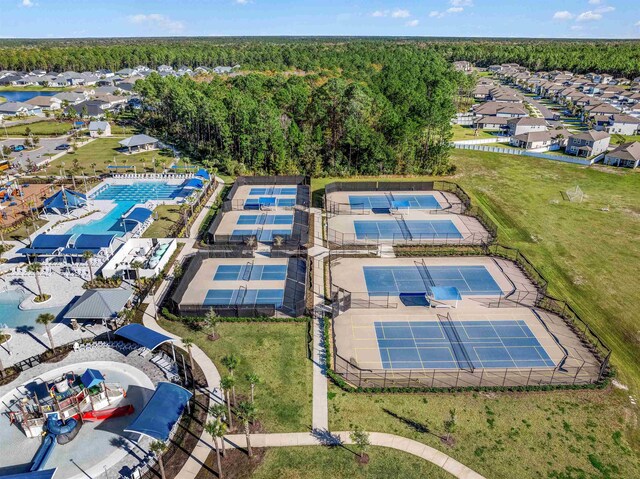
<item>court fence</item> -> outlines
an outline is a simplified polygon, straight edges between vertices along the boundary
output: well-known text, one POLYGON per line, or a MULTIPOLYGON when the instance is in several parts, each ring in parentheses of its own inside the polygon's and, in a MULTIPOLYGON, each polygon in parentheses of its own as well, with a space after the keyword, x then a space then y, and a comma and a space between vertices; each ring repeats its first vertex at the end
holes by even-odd
MULTIPOLYGON (((297 185, 296 199, 295 204, 300 207, 309 208, 311 200, 310 191, 310 177, 306 176, 240 176, 237 177, 222 206, 222 211, 225 212, 236 210, 245 210, 244 200, 235 198, 238 189, 243 186, 274 186, 297 185)), ((278 207, 278 209, 292 209, 292 207, 278 207)))
POLYGON ((331 248, 338 248, 351 247, 363 245, 373 245, 377 246, 386 245, 396 246, 403 245, 428 245, 428 244, 449 246, 458 245, 481 244, 492 241, 494 237, 489 233, 475 233, 464 235, 457 233, 444 233, 435 235, 426 233, 405 235, 401 233, 381 236, 367 234, 365 238, 357 238, 357 233, 345 233, 331 228, 327 228, 327 242, 331 248))
MULTIPOLYGON (((329 199, 329 194, 337 192, 360 192, 393 191, 408 192, 425 191, 438 191, 450 193, 460 200, 452 203, 447 198, 447 205, 443 208, 428 210, 430 214, 458 214, 476 218, 486 231, 484 243, 493 243, 497 238, 497 225, 483 210, 472 204, 471 198, 458 184, 444 180, 435 181, 391 181, 337 182, 326 185, 325 190, 324 207, 328 217, 337 215, 358 214, 368 214, 370 210, 360 207, 353 207, 349 204, 339 203, 329 199)), ((356 244, 354 235, 344 234, 328 229, 328 242, 331 247, 342 247, 356 244)), ((442 243, 436 239, 421 238, 420 242, 442 243)), ((445 244, 454 244, 460 239, 446 238, 445 244)), ((400 244, 408 242, 404 237, 396 241, 391 244, 400 244)), ((480 234, 467 239, 473 241, 482 239, 480 234)), ((380 240, 379 244, 389 244, 388 240, 384 241, 380 240)), ((459 244, 464 244, 464 241, 459 241, 459 244)))
MULTIPOLYGON (((369 292, 352 292, 334 285, 331 279, 331 266, 329 272, 333 350, 333 362, 327 366, 344 381, 356 388, 369 389, 399 388, 436 389, 539 387, 582 387, 601 384, 610 374, 609 362, 612 351, 566 301, 547 295, 548 282, 528 258, 517 249, 497 244, 485 244, 468 247, 462 250, 440 246, 415 248, 401 248, 395 251, 397 256, 446 256, 477 255, 499 257, 512 261, 535 286, 535 291, 517 291, 489 300, 486 307, 517 307, 536 308, 558 316, 592 354, 596 360, 589 362, 583 359, 576 366, 562 364, 553 369, 543 368, 518 369, 508 368, 442 370, 434 369, 401 370, 360 368, 354 358, 348 359, 338 354, 335 337, 335 322, 337 317, 351 308, 366 309, 388 309, 397 308, 399 298, 388 295, 370 297, 369 292)), ((344 253, 330 252, 329 265, 340 258, 354 256, 344 253)))

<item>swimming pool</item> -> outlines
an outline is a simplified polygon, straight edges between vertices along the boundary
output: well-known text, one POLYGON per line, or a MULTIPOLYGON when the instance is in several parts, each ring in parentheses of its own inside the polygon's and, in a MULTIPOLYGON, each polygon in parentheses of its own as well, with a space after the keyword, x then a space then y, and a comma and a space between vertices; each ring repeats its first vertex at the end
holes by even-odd
POLYGON ((175 185, 163 182, 137 182, 132 184, 110 184, 105 188, 98 191, 99 192, 91 197, 97 200, 111 200, 118 203, 123 202, 133 202, 141 204, 145 203, 150 200, 164 200, 175 199, 180 194, 183 189, 183 184, 175 185))
POLYGON ((23 310, 19 309, 19 305, 26 297, 16 290, 10 290, 0 293, 0 326, 10 328, 28 328, 39 333, 44 332, 44 326, 37 324, 36 319, 41 313, 50 313, 57 317, 63 309, 62 307, 52 308, 48 308, 33 310, 23 310))
POLYGON ((68 234, 78 235, 83 234, 113 234, 117 236, 122 236, 129 230, 136 225, 131 222, 123 223, 121 220, 122 216, 137 203, 133 201, 119 201, 103 218, 84 224, 80 224, 73 227, 66 232, 68 234))

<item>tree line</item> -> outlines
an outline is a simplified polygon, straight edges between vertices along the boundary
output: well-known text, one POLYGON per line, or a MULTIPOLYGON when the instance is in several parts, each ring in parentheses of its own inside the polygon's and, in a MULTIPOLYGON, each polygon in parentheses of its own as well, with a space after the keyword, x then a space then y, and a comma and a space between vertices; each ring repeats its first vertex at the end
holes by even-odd
POLYGON ((325 71, 305 74, 257 73, 199 81, 188 77, 161 77, 155 73, 135 85, 144 100, 138 120, 147 131, 173 142, 190 156, 230 173, 337 175, 364 174, 439 174, 452 171, 448 161, 451 118, 455 115, 454 97, 463 82, 469 81, 465 75, 454 71, 442 57, 431 51, 399 48, 391 56, 374 50, 366 54, 355 53, 336 46, 336 64, 360 64, 359 69, 325 71))
POLYGON ((374 55, 381 61, 391 58, 399 49, 416 53, 427 51, 439 53, 448 61, 467 60, 482 66, 498 63, 515 62, 534 70, 564 69, 579 73, 595 71, 634 77, 640 75, 640 42, 632 40, 561 40, 497 39, 389 38, 385 39, 349 38, 303 38, 289 39, 272 37, 268 38, 214 38, 138 39, 0 40, 0 69, 22 70, 43 69, 54 71, 74 70, 81 71, 108 68, 115 70, 140 64, 155 67, 164 63, 176 67, 184 64, 192 67, 240 64, 245 69, 282 71, 296 68, 308 71, 324 69, 337 69, 354 72, 367 65, 367 61, 374 55), (358 55, 364 56, 361 62, 358 55))

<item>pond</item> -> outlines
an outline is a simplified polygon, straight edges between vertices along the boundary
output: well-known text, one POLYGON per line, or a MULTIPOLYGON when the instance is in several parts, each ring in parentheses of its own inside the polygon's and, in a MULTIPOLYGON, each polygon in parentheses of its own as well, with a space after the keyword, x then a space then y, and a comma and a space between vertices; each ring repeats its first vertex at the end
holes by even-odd
POLYGON ((0 91, 0 97, 4 97, 8 102, 11 101, 25 102, 37 96, 53 96, 60 92, 56 91, 0 91))

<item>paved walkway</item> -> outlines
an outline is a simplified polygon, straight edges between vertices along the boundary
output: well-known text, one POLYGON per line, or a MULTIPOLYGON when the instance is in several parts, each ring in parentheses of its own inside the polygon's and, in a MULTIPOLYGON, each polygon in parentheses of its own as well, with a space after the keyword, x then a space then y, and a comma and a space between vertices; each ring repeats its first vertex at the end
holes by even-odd
MULTIPOLYGON (((371 445, 385 447, 402 451, 413 455, 435 464, 459 479, 484 479, 484 477, 442 452, 425 444, 403 437, 385 433, 369 432, 369 438, 371 445)), ((326 431, 303 433, 255 434, 251 435, 251 447, 287 447, 328 445, 347 445, 352 444, 348 431, 330 433, 326 431)), ((241 434, 227 435, 225 438, 232 447, 246 448, 246 436, 241 434)))

